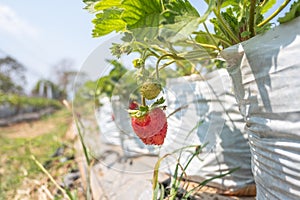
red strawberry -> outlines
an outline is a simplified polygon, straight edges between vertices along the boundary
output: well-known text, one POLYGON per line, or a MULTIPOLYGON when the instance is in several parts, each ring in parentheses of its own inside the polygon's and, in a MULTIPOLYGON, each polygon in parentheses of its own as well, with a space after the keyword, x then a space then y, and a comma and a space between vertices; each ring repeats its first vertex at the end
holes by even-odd
POLYGON ((138 106, 137 102, 133 101, 132 100, 129 104, 129 109, 134 110, 138 109, 138 106))
POLYGON ((167 119, 165 114, 163 110, 162 109, 157 107, 152 110, 151 110, 144 115, 140 117, 132 116, 131 121, 132 126, 134 131, 143 142, 148 145, 162 145, 167 132, 167 119))

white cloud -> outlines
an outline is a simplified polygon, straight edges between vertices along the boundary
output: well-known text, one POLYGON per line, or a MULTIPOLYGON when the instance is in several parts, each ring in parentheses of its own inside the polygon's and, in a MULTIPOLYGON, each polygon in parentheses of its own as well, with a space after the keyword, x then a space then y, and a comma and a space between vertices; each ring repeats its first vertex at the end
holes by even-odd
POLYGON ((23 19, 17 15, 15 11, 9 7, 5 5, 0 5, 0 30, 18 37, 23 36, 36 37, 38 34, 38 29, 33 26, 23 19))

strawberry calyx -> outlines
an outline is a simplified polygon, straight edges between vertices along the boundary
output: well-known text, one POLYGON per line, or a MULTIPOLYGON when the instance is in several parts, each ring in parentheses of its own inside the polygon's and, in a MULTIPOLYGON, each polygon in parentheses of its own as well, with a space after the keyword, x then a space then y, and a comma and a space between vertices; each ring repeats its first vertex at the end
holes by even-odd
POLYGON ((156 108, 161 108, 163 110, 167 109, 165 105, 161 105, 165 102, 165 100, 162 96, 161 98, 156 100, 155 102, 150 105, 141 105, 136 109, 129 109, 127 110, 131 117, 133 117, 140 118, 145 116, 152 110, 156 108))

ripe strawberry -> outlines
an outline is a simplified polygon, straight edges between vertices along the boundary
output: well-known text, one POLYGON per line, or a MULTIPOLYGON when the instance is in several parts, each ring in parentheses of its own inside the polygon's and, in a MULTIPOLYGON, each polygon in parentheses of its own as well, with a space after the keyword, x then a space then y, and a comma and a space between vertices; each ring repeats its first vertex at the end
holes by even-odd
POLYGON ((143 83, 140 89, 140 92, 146 99, 151 100, 157 97, 161 91, 161 85, 159 83, 150 81, 147 81, 143 83))
POLYGON ((137 102, 133 101, 132 100, 129 104, 129 108, 130 110, 134 110, 138 109, 138 105, 137 102))
POLYGON ((167 119, 164 111, 160 108, 157 107, 149 111, 144 115, 140 117, 132 116, 131 119, 131 123, 134 131, 143 142, 148 145, 162 145, 167 132, 167 119))

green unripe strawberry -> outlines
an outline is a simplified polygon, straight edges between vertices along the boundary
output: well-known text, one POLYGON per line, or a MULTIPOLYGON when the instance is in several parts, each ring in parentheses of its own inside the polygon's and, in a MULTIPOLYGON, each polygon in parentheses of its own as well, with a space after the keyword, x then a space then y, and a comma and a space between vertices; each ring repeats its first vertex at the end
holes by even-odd
POLYGON ((137 68, 141 68, 144 64, 145 61, 143 59, 139 58, 138 59, 134 59, 132 62, 134 67, 137 68))
POLYGON ((161 85, 159 83, 150 81, 147 81, 143 83, 140 89, 140 91, 141 95, 145 97, 146 99, 151 100, 157 97, 161 91, 161 85))

